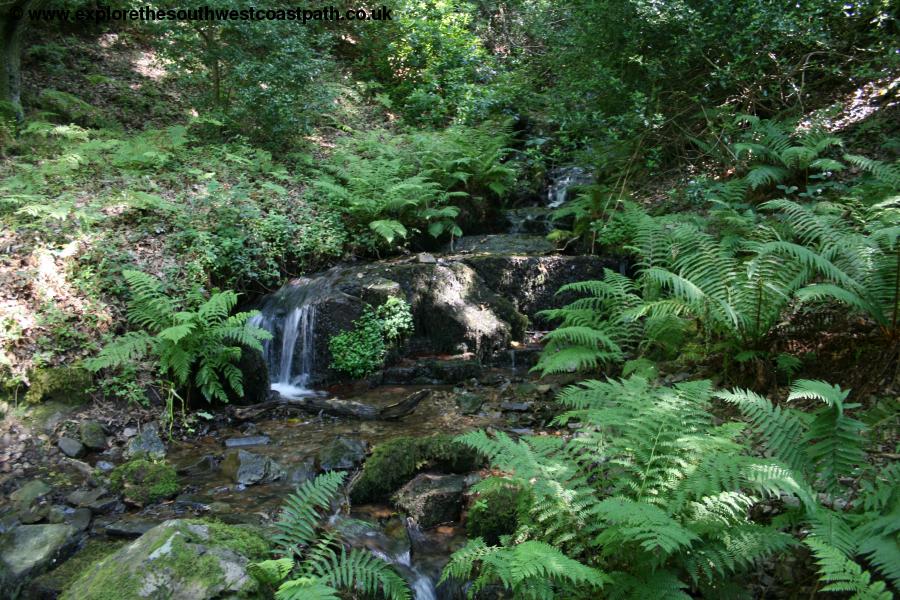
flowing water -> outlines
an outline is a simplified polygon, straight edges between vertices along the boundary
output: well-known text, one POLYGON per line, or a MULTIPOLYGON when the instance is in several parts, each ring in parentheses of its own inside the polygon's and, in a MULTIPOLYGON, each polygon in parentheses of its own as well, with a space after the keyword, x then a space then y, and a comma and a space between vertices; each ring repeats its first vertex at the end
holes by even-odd
POLYGON ((262 344, 273 390, 286 397, 294 398, 315 395, 319 393, 311 389, 311 376, 315 364, 316 350, 314 346, 317 305, 331 290, 331 283, 328 277, 298 279, 269 297, 260 309, 260 314, 251 319, 251 324, 269 332, 273 337, 262 344))
POLYGON ((581 167, 572 166, 555 170, 553 174, 553 179, 547 190, 547 206, 550 208, 558 208, 571 199, 571 188, 578 186, 590 185, 595 181, 593 175, 588 171, 581 167))

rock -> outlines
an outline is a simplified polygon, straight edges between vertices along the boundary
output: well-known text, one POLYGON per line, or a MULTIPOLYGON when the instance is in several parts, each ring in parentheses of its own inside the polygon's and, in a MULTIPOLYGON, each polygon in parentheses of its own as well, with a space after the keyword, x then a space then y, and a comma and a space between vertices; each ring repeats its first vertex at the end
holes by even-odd
POLYGON ((311 458, 306 460, 298 466, 290 470, 288 477, 288 482, 292 485, 296 486, 310 480, 314 479, 316 475, 315 460, 311 458))
POLYGON ((158 525, 158 522, 141 519, 131 519, 125 520, 123 519, 106 525, 103 530, 108 537, 133 539, 138 538, 158 525))
POLYGON ((106 461, 100 460, 95 464, 95 468, 102 472, 107 472, 111 471, 116 467, 113 463, 106 461))
POLYGON ((260 445, 267 445, 270 441, 270 437, 264 435, 252 436, 225 439, 225 446, 228 448, 236 448, 260 445))
POLYGON ((10 494, 10 500, 12 505, 16 510, 23 511, 27 511, 39 500, 50 492, 51 488, 48 484, 41 480, 35 479, 26 483, 14 492, 10 494))
POLYGON ((175 469, 166 463, 139 458, 121 465, 112 471, 109 479, 113 489, 124 494, 126 502, 139 506, 143 506, 173 497, 177 494, 180 487, 175 469))
POLYGON ((83 531, 87 530, 91 523, 92 517, 92 511, 88 508, 76 508, 68 517, 68 523, 78 531, 83 531))
POLYGON ((432 254, 426 253, 419 253, 416 257, 416 261, 421 264, 436 264, 437 260, 432 254))
POLYGON ((259 535, 249 529, 196 520, 175 520, 165 522, 146 532, 139 538, 86 568, 62 596, 62 600, 103 600, 107 598, 177 598, 185 600, 210 600, 214 598, 250 597, 256 594, 258 587, 256 582, 247 572, 248 563, 264 559, 268 550, 266 541, 259 535))
POLYGON ((243 485, 250 485, 262 483, 267 483, 280 479, 283 475, 283 470, 275 461, 268 457, 251 453, 244 450, 228 451, 221 465, 222 472, 236 483, 243 485))
POLYGON ((348 470, 353 468, 362 463, 366 455, 367 444, 361 440, 357 440, 340 436, 335 438, 328 444, 319 451, 318 458, 319 467, 321 471, 344 470, 348 470))
POLYGON ((59 402, 72 405, 82 404, 89 399, 88 390, 93 386, 90 372, 85 369, 76 367, 54 367, 37 369, 29 372, 29 387, 24 399, 30 403, 45 402, 59 402))
POLYGON ((126 542, 95 539, 88 541, 82 549, 55 569, 36 578, 29 584, 25 593, 25 597, 37 600, 49 600, 58 598, 69 585, 82 574, 85 569, 98 560, 119 549, 126 542))
POLYGON ((205 455, 197 460, 190 460, 176 466, 176 470, 178 474, 195 475, 214 472, 219 469, 219 461, 216 457, 209 455, 205 455))
POLYGON ((114 495, 109 494, 105 488, 96 488, 89 490, 77 490, 69 494, 66 499, 67 503, 76 507, 89 509, 94 514, 104 514, 112 512, 122 508, 118 497, 114 495))
POLYGON ((124 452, 124 457, 127 459, 143 455, 149 458, 164 458, 166 453, 165 445, 160 438, 157 425, 152 423, 144 426, 143 430, 135 437, 130 440, 124 452))
POLYGON ((77 440, 67 437, 61 437, 58 441, 58 447, 65 455, 71 458, 77 458, 83 455, 85 451, 83 444, 77 440))
POLYGON ((516 412, 527 412, 531 410, 533 403, 531 402, 502 402, 501 405, 501 409, 505 411, 516 412))
POLYGON ((538 311, 562 307, 580 296, 570 293, 556 294, 561 286, 578 281, 603 279, 604 267, 619 271, 619 260, 596 256, 525 256, 488 254, 465 256, 461 260, 476 272, 485 285, 498 294, 510 300, 516 309, 539 324, 556 326, 554 322, 545 320, 537 315, 538 311))
POLYGON ((485 400, 479 395, 471 393, 465 393, 456 396, 456 403, 462 414, 469 415, 477 413, 481 408, 485 400))
POLYGON ((21 525, 0 537, 0 590, 9 593, 9 597, 15 598, 17 592, 26 581, 44 572, 58 560, 73 550, 77 541, 77 531, 67 524, 42 524, 40 525, 21 525))
POLYGON ((429 528, 439 524, 458 520, 461 513, 465 477, 461 475, 436 475, 425 473, 421 473, 399 490, 393 497, 395 504, 402 509, 423 528, 429 528))
POLYGON ((80 437, 82 444, 88 448, 94 450, 104 450, 107 446, 107 438, 102 424, 96 421, 86 421, 81 423, 80 428, 80 437))
POLYGON ((452 252, 461 253, 496 254, 505 256, 516 255, 548 254, 556 252, 556 244, 539 235, 503 234, 464 236, 454 242, 452 252))

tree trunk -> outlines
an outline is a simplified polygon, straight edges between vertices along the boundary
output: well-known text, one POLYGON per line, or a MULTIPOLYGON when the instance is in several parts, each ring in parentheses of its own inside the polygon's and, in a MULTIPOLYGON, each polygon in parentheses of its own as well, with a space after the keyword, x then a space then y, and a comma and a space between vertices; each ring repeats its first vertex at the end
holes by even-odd
POLYGON ((8 0, 4 2, 0 1, 0 100, 10 104, 17 122, 22 122, 24 118, 24 112, 21 101, 21 57, 24 33, 29 21, 27 17, 28 12, 44 4, 44 0, 8 0))

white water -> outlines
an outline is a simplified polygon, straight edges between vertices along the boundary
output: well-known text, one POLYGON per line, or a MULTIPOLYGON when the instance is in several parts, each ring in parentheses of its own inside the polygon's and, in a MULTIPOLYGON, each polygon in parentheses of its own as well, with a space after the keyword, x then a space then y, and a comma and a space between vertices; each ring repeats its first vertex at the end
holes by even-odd
POLYGON ((264 312, 254 318, 252 323, 268 331, 273 335, 273 339, 264 343, 264 353, 272 382, 271 389, 286 397, 295 398, 317 395, 317 392, 309 388, 310 377, 314 363, 314 332, 316 312, 316 304, 304 304, 290 310, 282 321, 277 317, 264 312))
POLYGON ((569 189, 574 186, 587 185, 594 183, 594 179, 591 173, 580 167, 568 167, 561 170, 548 187, 547 194, 547 206, 550 208, 557 208, 569 200, 569 189))

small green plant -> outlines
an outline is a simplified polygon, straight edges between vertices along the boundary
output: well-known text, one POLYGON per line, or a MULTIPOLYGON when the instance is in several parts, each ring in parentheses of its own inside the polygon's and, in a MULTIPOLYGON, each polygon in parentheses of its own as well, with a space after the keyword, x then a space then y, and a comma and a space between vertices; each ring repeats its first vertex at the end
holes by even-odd
POLYGON ((361 378, 373 373, 383 366, 389 347, 396 344, 414 328, 409 305, 403 298, 389 297, 386 302, 377 308, 366 307, 361 316, 355 321, 352 329, 333 336, 329 342, 329 347, 332 357, 331 368, 355 378, 361 378))
POLYGON ((356 549, 347 549, 334 531, 323 531, 321 522, 338 496, 346 474, 332 470, 300 485, 286 500, 273 538, 275 559, 250 564, 250 573, 265 586, 273 590, 276 600, 334 600, 338 598, 338 590, 363 594, 368 597, 381 594, 389 600, 409 600, 410 593, 405 581, 386 563, 368 551, 356 549))
POLYGON ((269 338, 270 333, 246 323, 255 313, 243 312, 229 315, 237 302, 237 295, 231 291, 213 293, 207 300, 201 302, 199 297, 174 298, 165 294, 161 282, 153 276, 135 271, 123 271, 132 295, 128 307, 128 320, 142 329, 124 334, 102 349, 98 356, 85 362, 87 367, 95 371, 108 368, 126 366, 149 356, 155 359, 162 374, 171 377, 176 386, 189 388, 193 382, 208 401, 229 401, 226 386, 239 395, 243 395, 242 374, 236 365, 244 347, 262 352, 261 341, 269 338))

